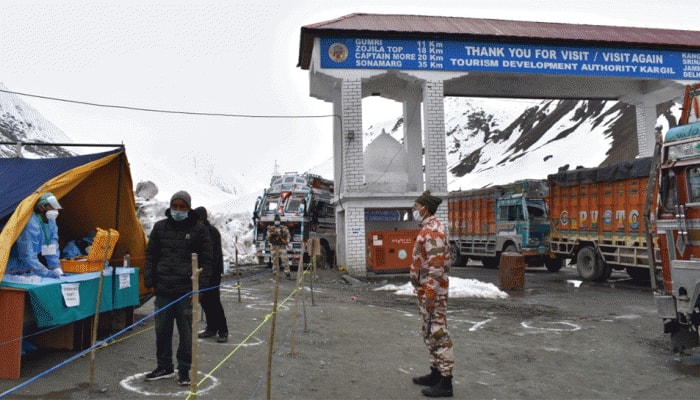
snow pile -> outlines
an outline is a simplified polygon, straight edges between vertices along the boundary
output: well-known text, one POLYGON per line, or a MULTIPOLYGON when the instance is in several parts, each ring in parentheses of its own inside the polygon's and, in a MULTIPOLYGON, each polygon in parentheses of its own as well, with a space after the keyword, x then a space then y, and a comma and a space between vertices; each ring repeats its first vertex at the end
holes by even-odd
MULTIPOLYGON (((218 229, 221 235, 222 247, 224 258, 230 265, 252 264, 257 262, 255 255, 255 250, 253 239, 252 212, 222 212, 226 207, 221 205, 215 206, 203 205, 208 209, 208 221, 218 229)), ((165 212, 169 206, 169 201, 160 201, 152 197, 154 187, 149 185, 147 190, 137 190, 136 194, 137 215, 147 235, 149 235, 154 224, 159 220, 165 218, 165 212), (147 193, 150 197, 143 197, 147 193)), ((193 208, 199 207, 202 203, 197 201, 197 197, 193 196, 193 208)))
MULTIPOLYGON (((466 279, 455 277, 450 277, 449 298, 508 298, 509 295, 497 288, 494 284, 482 282, 474 279, 466 279)), ((403 285, 398 286, 391 284, 380 287, 374 290, 393 291, 398 295, 407 295, 411 296, 415 295, 413 286, 409 282, 403 285)))

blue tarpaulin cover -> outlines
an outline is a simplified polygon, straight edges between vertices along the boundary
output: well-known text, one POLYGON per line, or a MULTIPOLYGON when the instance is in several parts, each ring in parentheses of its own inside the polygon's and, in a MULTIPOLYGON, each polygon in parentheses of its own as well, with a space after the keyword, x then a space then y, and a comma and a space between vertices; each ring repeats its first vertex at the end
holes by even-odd
POLYGON ((13 213, 20 202, 30 194, 38 189, 49 179, 74 168, 92 161, 100 159, 110 154, 116 153, 123 150, 118 149, 109 152, 69 157, 38 159, 18 158, 0 158, 0 220, 13 213))

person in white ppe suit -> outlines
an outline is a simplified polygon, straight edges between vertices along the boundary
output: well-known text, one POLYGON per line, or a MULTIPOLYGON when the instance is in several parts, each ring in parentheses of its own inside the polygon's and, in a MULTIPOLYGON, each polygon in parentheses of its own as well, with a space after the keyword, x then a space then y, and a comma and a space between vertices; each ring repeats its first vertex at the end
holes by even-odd
POLYGON ((58 210, 62 208, 56 197, 48 191, 40 197, 35 206, 34 211, 27 224, 13 246, 11 250, 6 269, 6 273, 13 274, 26 274, 58 279, 63 273, 60 264, 60 255, 58 239, 58 227, 56 221, 58 210), (42 263, 41 259, 45 260, 46 264, 42 263))

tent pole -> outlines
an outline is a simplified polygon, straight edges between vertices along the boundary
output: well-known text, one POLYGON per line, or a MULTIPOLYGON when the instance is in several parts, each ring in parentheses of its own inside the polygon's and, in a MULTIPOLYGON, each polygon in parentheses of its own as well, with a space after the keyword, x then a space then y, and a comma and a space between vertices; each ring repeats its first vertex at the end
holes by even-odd
MULTIPOLYGON (((117 184, 116 202, 115 219, 115 230, 119 231, 120 225, 119 223, 120 219, 121 193, 122 176, 122 171, 124 164, 124 154, 123 147, 119 157, 118 179, 117 184)), ((111 290, 112 300, 112 304, 116 304, 116 299, 117 283, 115 278, 116 276, 116 265, 112 265, 112 277, 113 277, 111 290)), ((115 331, 114 327, 115 321, 114 312, 113 308, 110 312, 109 330, 111 335, 115 331)))

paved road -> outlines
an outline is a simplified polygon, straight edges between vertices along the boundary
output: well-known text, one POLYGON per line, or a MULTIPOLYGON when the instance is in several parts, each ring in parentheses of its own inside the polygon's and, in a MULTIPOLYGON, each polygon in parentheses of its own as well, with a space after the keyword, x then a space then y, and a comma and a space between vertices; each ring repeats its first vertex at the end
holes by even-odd
MULTIPOLYGON (((543 268, 527 269, 523 291, 511 291, 507 299, 451 298, 449 318, 457 359, 454 382, 455 398, 488 399, 628 399, 695 398, 700 378, 700 354, 677 357, 671 354, 649 288, 630 281, 625 273, 614 273, 609 284, 583 284, 578 288, 567 285, 567 280, 578 280, 575 269, 569 266, 557 273, 549 273, 543 268)), ((267 395, 267 373, 270 332, 274 319, 275 335, 270 391, 272 399, 421 399, 420 388, 411 383, 411 376, 426 372, 427 353, 419 336, 419 321, 413 297, 373 290, 388 283, 406 284, 407 276, 374 275, 352 286, 343 280, 338 270, 321 270, 313 284, 313 299, 308 279, 304 294, 294 298, 294 281, 281 280, 278 292, 279 311, 273 318, 271 312, 275 285, 269 270, 263 267, 245 268, 239 292, 234 275, 226 276, 223 297, 231 332, 230 342, 222 345, 210 340, 199 340, 200 399, 265 399, 267 395)), ((95 353, 93 393, 89 393, 90 354, 46 372, 76 354, 68 351, 37 352, 24 357, 21 379, 0 381, 0 391, 12 391, 6 398, 27 399, 80 399, 187 398, 189 388, 178 387, 173 380, 144 383, 142 375, 155 367, 154 334, 150 302, 137 311, 137 318, 146 320, 95 353)), ((472 266, 453 270, 454 276, 499 284, 498 271, 472 266)))

